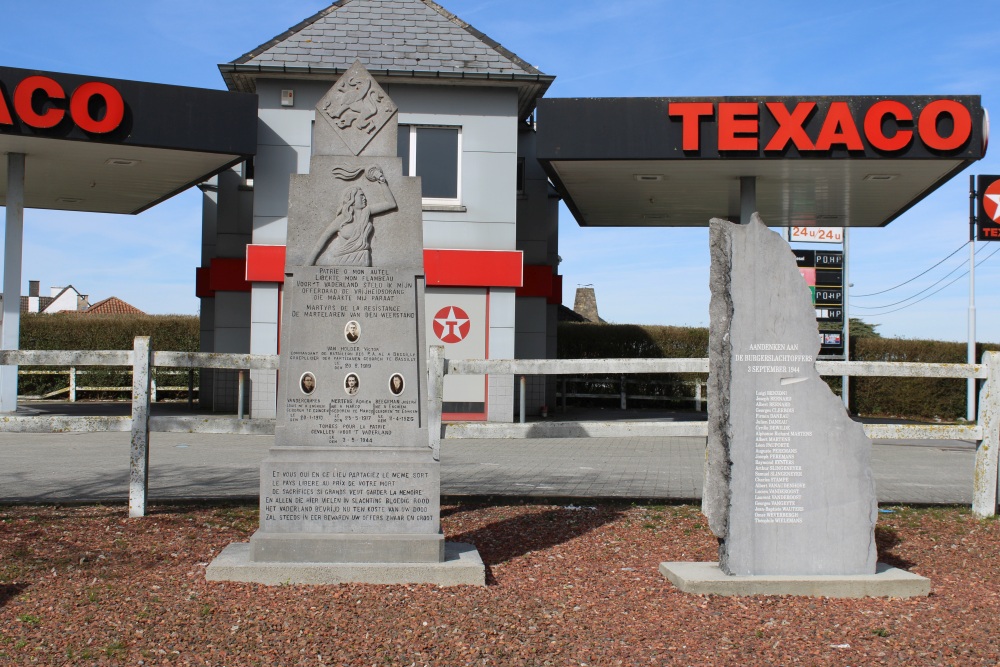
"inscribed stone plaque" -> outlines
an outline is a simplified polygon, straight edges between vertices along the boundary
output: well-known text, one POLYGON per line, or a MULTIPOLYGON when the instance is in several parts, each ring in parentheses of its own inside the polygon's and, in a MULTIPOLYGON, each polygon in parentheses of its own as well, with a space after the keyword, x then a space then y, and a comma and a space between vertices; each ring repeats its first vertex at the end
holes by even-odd
POLYGON ((386 150, 395 149, 396 115, 394 105, 363 68, 355 66, 318 102, 316 139, 309 173, 291 176, 285 275, 282 304, 279 382, 275 445, 261 467, 260 529, 251 538, 251 558, 258 562, 440 562, 445 545, 440 530, 440 470, 429 446, 425 410, 427 394, 423 327, 424 289, 420 179, 403 176, 401 160, 386 150))
POLYGON ((720 568, 729 575, 874 574, 876 565, 874 530, 877 507, 870 461, 870 442, 815 370, 814 361, 821 345, 810 295, 787 243, 755 216, 748 226, 715 219, 710 222, 711 270, 709 414, 709 441, 703 509, 720 544, 720 568))

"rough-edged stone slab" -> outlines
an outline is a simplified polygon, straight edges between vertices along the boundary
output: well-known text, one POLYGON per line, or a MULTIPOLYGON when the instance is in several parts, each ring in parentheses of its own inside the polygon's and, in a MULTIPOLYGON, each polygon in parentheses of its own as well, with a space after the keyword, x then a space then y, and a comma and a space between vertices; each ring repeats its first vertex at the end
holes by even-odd
POLYGON ((880 563, 874 574, 852 575, 728 575, 721 570, 716 562, 665 562, 660 564, 659 571, 681 591, 701 595, 747 596, 756 595, 791 595, 842 598, 883 597, 895 597, 899 598, 928 596, 930 591, 930 579, 880 563))
POLYGON ((870 442, 815 370, 815 358, 821 345, 810 295, 785 240, 767 228, 756 214, 748 226, 715 219, 710 222, 711 270, 709 412, 709 439, 703 509, 719 542, 720 569, 728 575, 872 575, 876 569, 875 526, 877 507, 870 461, 870 442))

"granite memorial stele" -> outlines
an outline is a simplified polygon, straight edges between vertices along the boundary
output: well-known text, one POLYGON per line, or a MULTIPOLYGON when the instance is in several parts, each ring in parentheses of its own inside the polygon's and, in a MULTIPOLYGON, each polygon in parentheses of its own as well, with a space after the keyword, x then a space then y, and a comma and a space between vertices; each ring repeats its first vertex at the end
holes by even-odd
POLYGON ((875 535, 877 504, 870 462, 871 445, 860 424, 852 420, 841 402, 821 378, 814 364, 821 345, 811 296, 787 243, 755 214, 749 224, 739 225, 715 218, 710 222, 711 286, 709 349, 708 447, 702 509, 720 546, 718 563, 662 563, 660 571, 682 590, 697 593, 737 594, 792 594, 842 597, 927 595, 930 581, 922 577, 877 563, 875 535))
POLYGON ((445 543, 440 526, 440 466, 428 439, 428 397, 423 319, 424 291, 421 190, 419 178, 405 176, 397 150, 397 110, 389 96, 358 62, 318 101, 309 173, 291 176, 284 290, 282 308, 275 445, 261 466, 260 525, 248 543, 230 544, 207 568, 207 579, 283 583, 382 583, 485 584, 484 566, 473 545, 445 543))

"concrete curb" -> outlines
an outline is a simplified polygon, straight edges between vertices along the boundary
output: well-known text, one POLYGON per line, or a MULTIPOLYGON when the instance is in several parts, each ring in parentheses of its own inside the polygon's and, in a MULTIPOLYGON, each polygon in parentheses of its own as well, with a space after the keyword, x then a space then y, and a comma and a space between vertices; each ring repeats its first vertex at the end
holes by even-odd
POLYGON ((892 597, 902 598, 927 596, 930 591, 930 579, 881 563, 877 564, 876 573, 871 575, 766 575, 734 576, 723 573, 716 562, 665 562, 660 564, 659 571, 681 591, 694 594, 710 594, 728 596, 774 595, 788 595, 837 598, 892 597))

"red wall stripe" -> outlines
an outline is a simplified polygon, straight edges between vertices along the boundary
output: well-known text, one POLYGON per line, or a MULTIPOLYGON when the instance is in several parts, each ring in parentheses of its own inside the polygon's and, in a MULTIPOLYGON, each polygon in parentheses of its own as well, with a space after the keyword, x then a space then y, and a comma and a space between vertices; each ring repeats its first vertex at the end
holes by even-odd
POLYGON ((208 284, 209 289, 213 291, 250 291, 252 285, 245 280, 246 272, 246 260, 239 258, 212 258, 210 262, 208 284))
POLYGON ((201 298, 212 298, 215 296, 215 292, 210 289, 209 282, 210 271, 208 267, 197 267, 195 279, 196 281, 196 297, 201 298))
POLYGON ((286 249, 285 245, 261 245, 247 244, 246 280, 252 282, 284 282, 284 272, 286 249))
MULTIPOLYGON (((522 272, 522 251, 453 250, 449 249, 424 249, 424 269, 428 286, 485 287, 509 287, 522 288, 525 278, 522 272)), ((245 279, 251 282, 284 282, 285 246, 249 244, 247 248, 245 279)), ((545 273, 546 286, 537 288, 538 296, 549 296, 553 291, 551 268, 546 266, 532 267, 538 274, 545 273)))
POLYGON ((424 249, 424 264, 427 286, 497 287, 519 287, 523 284, 522 267, 522 253, 518 251, 501 251, 424 249))

